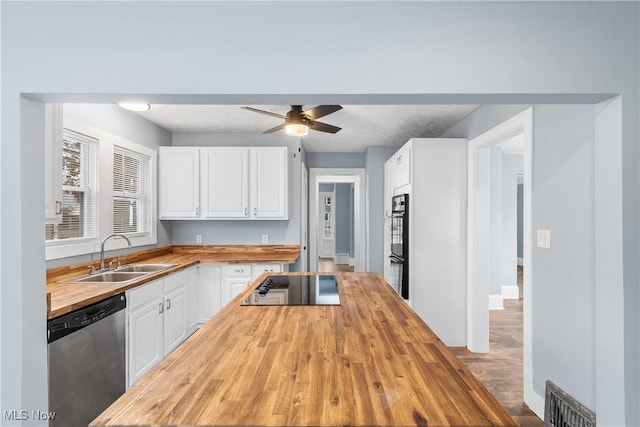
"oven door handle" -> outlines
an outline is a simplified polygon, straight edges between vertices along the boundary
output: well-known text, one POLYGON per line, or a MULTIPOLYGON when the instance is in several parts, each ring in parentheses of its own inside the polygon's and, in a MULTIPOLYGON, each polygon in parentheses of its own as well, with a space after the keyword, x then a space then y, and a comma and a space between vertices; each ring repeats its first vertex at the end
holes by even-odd
POLYGON ((392 263, 401 263, 401 264, 405 263, 405 259, 393 254, 388 256, 390 257, 392 263))

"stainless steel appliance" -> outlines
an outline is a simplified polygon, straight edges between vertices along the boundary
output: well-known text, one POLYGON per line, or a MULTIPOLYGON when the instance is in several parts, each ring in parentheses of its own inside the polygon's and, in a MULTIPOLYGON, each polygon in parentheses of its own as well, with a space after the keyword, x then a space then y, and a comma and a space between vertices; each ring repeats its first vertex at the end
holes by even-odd
POLYGON ((241 305, 339 305, 340 302, 336 279, 335 275, 273 275, 267 277, 258 285, 254 291, 241 305))
POLYGON ((48 321, 49 385, 49 410, 57 414, 50 423, 50 427, 85 427, 120 396, 125 392, 125 313, 126 302, 125 294, 123 293, 48 321))
POLYGON ((391 234, 391 253, 389 256, 391 263, 391 281, 390 285, 405 299, 409 298, 409 194, 395 195, 392 199, 391 234))

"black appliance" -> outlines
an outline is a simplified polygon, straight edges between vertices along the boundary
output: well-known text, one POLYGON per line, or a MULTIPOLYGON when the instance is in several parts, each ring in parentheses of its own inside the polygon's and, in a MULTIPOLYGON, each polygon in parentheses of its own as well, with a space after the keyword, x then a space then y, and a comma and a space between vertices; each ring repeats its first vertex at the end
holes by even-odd
POLYGON ((49 367, 49 410, 57 414, 50 421, 49 426, 54 427, 86 426, 125 392, 126 367, 125 345, 126 303, 125 294, 122 293, 47 321, 47 332, 49 367))
POLYGON ((272 275, 266 277, 247 298, 243 301, 242 305, 339 305, 340 301, 338 291, 336 277, 335 275, 272 275))
POLYGON ((391 253, 389 256, 391 263, 391 286, 405 299, 409 298, 409 194, 393 195, 392 202, 391 229, 391 253))

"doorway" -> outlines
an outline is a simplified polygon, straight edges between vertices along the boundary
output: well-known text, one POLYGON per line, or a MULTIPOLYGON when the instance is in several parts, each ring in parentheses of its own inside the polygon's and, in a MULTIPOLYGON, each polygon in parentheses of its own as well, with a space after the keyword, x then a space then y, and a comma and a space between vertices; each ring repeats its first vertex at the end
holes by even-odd
POLYGON ((364 183, 364 169, 322 169, 310 168, 309 213, 309 271, 365 271, 364 250, 365 246, 364 183))
MULTIPOLYGON (((493 250, 492 238, 491 191, 491 160, 497 151, 502 152, 500 146, 516 139, 521 140, 523 161, 522 168, 523 181, 522 186, 523 205, 522 210, 522 255, 524 268, 522 277, 523 297, 522 303, 523 381, 524 402, 531 406, 532 386, 531 343, 531 293, 532 279, 531 244, 532 190, 531 181, 532 163, 532 126, 533 110, 530 108, 479 136, 469 141, 468 164, 468 194, 467 301, 467 346, 470 351, 478 353, 487 353, 489 349, 489 314, 492 253, 496 256, 493 250)), ((513 268, 517 270, 517 255, 513 254, 513 268)), ((514 184, 518 184, 516 173, 514 184)))

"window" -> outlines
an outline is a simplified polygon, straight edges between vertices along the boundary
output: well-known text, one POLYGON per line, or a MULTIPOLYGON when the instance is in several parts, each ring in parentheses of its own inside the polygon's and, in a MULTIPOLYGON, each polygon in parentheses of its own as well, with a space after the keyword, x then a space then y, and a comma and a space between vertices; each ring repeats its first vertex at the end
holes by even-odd
POLYGON ((62 154, 62 218, 59 224, 45 224, 45 232, 46 240, 51 242, 68 240, 91 239, 96 237, 97 231, 97 199, 96 192, 97 158, 96 154, 98 141, 93 138, 65 129, 63 133, 62 154))
MULTIPOLYGON (((58 162, 51 170, 59 170, 56 179, 62 179, 62 195, 56 193, 55 200, 62 200, 62 219, 55 218, 59 223, 45 225, 46 259, 50 260, 95 253, 100 251, 102 239, 114 233, 127 234, 133 247, 157 244, 157 210, 155 201, 157 174, 157 151, 107 132, 90 126, 65 115, 58 138, 64 142, 57 150, 62 149, 62 165, 58 162)), ((123 249, 127 246, 123 239, 117 239, 109 243, 107 250, 123 249)))
POLYGON ((150 157, 114 145, 113 160, 113 232, 125 234, 142 234, 150 232, 150 212, 149 183, 150 157))

